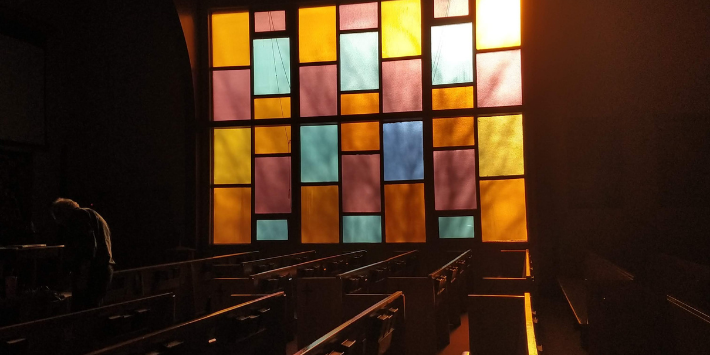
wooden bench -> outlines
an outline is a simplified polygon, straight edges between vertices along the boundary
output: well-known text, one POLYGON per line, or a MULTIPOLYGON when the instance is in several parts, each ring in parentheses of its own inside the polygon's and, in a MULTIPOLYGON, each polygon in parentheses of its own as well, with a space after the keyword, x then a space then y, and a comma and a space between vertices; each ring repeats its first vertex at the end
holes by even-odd
POLYGON ((528 292, 523 295, 468 295, 469 334, 470 355, 538 355, 531 296, 528 292))
MULTIPOLYGON (((329 277, 307 277, 299 280, 297 291, 297 314, 311 314, 311 317, 299 317, 297 332, 298 346, 302 347, 317 339, 323 334, 355 314, 348 313, 350 298, 343 297, 347 295, 362 294, 371 294, 380 295, 386 293, 386 280, 392 276, 416 276, 419 260, 418 251, 408 251, 384 260, 329 277)), ((367 298, 351 298, 357 300, 363 300, 367 298)), ((373 298, 366 302, 372 302, 373 298)))
POLYGON ((671 338, 670 340, 672 352, 668 352, 677 355, 703 355, 710 354, 710 315, 671 296, 667 296, 668 306, 668 316, 671 338))
MULTIPOLYGON (((296 355, 352 355, 356 354, 379 355, 396 355, 405 354, 404 345, 405 338, 404 315, 404 296, 400 291, 395 293, 374 304, 336 328, 324 335, 314 342, 302 348, 296 355)), ((352 295, 359 298, 361 295, 352 295)))
POLYGON ((283 322, 285 315, 285 296, 283 292, 278 292, 219 311, 191 321, 186 322, 93 352, 92 355, 125 354, 162 354, 167 353, 176 355, 185 354, 229 354, 236 353, 246 355, 285 355, 286 345, 283 329, 283 322))
POLYGON ((316 252, 313 250, 302 252, 279 256, 231 264, 227 263, 213 265, 215 277, 245 277, 250 275, 284 267, 309 261, 315 258, 316 252))
POLYGON ((0 328, 0 354, 6 355, 57 354, 82 354, 172 325, 175 317, 175 300, 173 294, 162 294, 69 314, 15 325, 8 327, 0 328))
POLYGON ((491 253, 484 254, 478 262, 476 270, 476 278, 474 284, 474 292, 477 294, 502 295, 521 295, 526 292, 533 292, 534 278, 529 254, 529 250, 525 249, 519 250, 501 250, 491 253))
POLYGON ((202 290, 209 286, 213 278, 212 268, 215 263, 235 263, 253 260, 259 252, 244 252, 182 262, 163 264, 119 271, 115 272, 110 288, 105 299, 105 304, 110 304, 167 292, 175 293, 177 321, 184 321, 206 313, 210 310, 209 300, 201 299, 195 290, 202 290))

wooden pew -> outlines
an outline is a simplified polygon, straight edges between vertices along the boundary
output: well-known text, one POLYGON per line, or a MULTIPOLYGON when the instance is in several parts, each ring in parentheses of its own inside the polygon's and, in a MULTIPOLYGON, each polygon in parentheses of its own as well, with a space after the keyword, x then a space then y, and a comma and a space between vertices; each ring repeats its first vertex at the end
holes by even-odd
POLYGON ((225 309, 191 321, 186 322, 140 337, 93 352, 90 355, 127 354, 162 354, 167 353, 177 355, 186 354, 231 354, 236 353, 246 355, 284 355, 286 344, 283 329, 285 302, 284 292, 278 292, 225 309))
POLYGON ((478 294, 518 295, 527 292, 533 292, 534 279, 528 249, 522 250, 501 250, 495 253, 486 255, 479 260, 477 265, 474 292, 478 294))
POLYGON ((124 270, 120 270, 114 273, 112 283, 105 299, 105 304, 110 304, 167 292, 173 292, 176 298, 177 320, 181 321, 193 318, 206 312, 211 308, 207 302, 195 296, 195 291, 209 286, 213 278, 212 269, 214 264, 221 263, 235 263, 253 260, 259 252, 244 252, 182 262, 164 264, 124 270))
POLYGON ((431 355, 436 354, 438 350, 449 344, 449 324, 450 314, 448 309, 450 300, 449 293, 450 284, 447 274, 453 263, 459 263, 457 268, 468 270, 471 259, 469 250, 461 254, 439 269, 424 277, 397 277, 387 278, 387 292, 403 291, 407 301, 408 308, 406 320, 407 333, 406 354, 411 355, 431 355))
POLYGON ((710 354, 710 315, 671 296, 667 296, 668 306, 668 316, 671 338, 670 343, 673 351, 672 354, 679 355, 703 355, 710 354))
POLYGON ((468 295, 469 332, 470 355, 537 355, 538 351, 535 333, 534 321, 531 297, 529 293, 522 295, 468 295))
MULTIPOLYGON (((298 284, 297 280, 304 277, 329 276, 361 266, 364 262, 366 251, 361 250, 313 260, 277 269, 255 274, 242 278, 214 278, 213 303, 220 307, 230 303, 229 297, 233 294, 247 294, 268 293, 282 291, 287 294, 287 314, 293 314, 296 309, 296 288, 298 284)), ((288 318, 286 328, 289 335, 294 334, 294 319, 288 318)))
POLYGON ((378 294, 385 293, 387 278, 399 276, 416 276, 419 268, 419 254, 417 250, 408 251, 382 261, 371 264, 337 275, 336 277, 342 280, 344 293, 363 293, 378 294))
POLYGON ((614 284, 620 286, 625 283, 633 281, 634 277, 627 271, 617 266, 608 260, 601 257, 591 252, 587 252, 584 257, 582 267, 582 276, 562 276, 558 277, 558 282, 564 295, 574 314, 578 325, 582 327, 583 335, 586 327, 589 323, 588 318, 588 308, 590 293, 589 289, 596 283, 603 282, 609 285, 614 284), (610 284, 609 281, 615 281, 610 284))
POLYGON ((172 325, 175 317, 175 302, 174 295, 167 293, 97 308, 6 327, 0 329, 0 354, 6 355, 59 354, 82 354, 172 325))
MULTIPOLYGON (((400 292, 395 292, 360 313, 326 334, 314 342, 301 349, 296 355, 352 355, 356 354, 371 355, 395 355, 404 354, 404 330, 404 295, 400 292)), ((359 298, 362 295, 351 295, 359 298)))
POLYGON ((345 304, 351 300, 364 299, 365 303, 373 301, 365 298, 348 298, 343 295, 362 294, 386 294, 386 284, 388 277, 399 276, 417 276, 419 260, 419 255, 417 251, 409 251, 381 261, 329 277, 307 277, 300 280, 297 289, 296 306, 297 314, 309 314, 313 316, 299 319, 297 330, 298 347, 303 347, 312 342, 328 331, 357 313, 348 313, 349 306, 345 304))
POLYGON ((316 252, 312 250, 302 252, 279 256, 231 264, 227 263, 214 264, 214 273, 215 277, 245 277, 250 275, 284 267, 309 261, 314 259, 316 252))

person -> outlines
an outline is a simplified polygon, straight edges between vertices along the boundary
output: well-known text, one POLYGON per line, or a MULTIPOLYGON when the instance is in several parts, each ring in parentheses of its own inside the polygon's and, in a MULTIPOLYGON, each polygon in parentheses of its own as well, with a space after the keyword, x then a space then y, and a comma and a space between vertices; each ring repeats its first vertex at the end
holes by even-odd
POLYGON ((73 199, 59 198, 53 202, 51 209, 52 216, 60 228, 59 233, 65 244, 65 259, 69 270, 72 274, 72 293, 71 308, 73 312, 101 306, 113 276, 113 267, 115 263, 112 257, 110 231, 107 223, 97 212, 89 208, 82 208, 73 199))

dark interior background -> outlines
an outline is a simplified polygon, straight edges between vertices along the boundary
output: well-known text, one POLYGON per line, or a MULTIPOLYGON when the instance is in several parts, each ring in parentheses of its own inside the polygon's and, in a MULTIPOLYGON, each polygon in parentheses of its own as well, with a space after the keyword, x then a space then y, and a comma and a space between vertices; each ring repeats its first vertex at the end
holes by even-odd
MULTIPOLYGON (((635 262, 660 251, 707 265, 710 252, 710 178, 710 45, 710 2, 699 0, 676 2, 653 0, 530 0, 523 2, 523 74, 526 164, 530 234, 538 276, 547 282, 574 257, 569 248, 590 248, 633 270, 635 262)), ((65 1, 3 1, 4 13, 38 22, 46 28, 46 95, 47 143, 43 148, 7 147, 3 150, 30 154, 32 182, 25 185, 31 199, 27 208, 37 231, 35 241, 51 240, 52 226, 46 209, 58 194, 95 207, 111 225, 116 260, 121 268, 154 263, 164 250, 179 245, 204 246, 207 240, 196 219, 196 112, 204 83, 200 83, 200 5, 194 0, 65 1)))

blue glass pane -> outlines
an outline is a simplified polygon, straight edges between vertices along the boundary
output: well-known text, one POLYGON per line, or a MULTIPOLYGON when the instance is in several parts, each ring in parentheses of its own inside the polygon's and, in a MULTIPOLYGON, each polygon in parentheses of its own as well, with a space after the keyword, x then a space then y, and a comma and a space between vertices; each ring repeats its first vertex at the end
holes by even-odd
POLYGON ((341 91, 363 90, 379 89, 379 46, 378 39, 379 37, 377 32, 370 32, 366 33, 340 34, 341 76, 341 91))
POLYGON ((257 220, 257 240, 288 240, 288 225, 287 220, 257 220))
POLYGON ((439 238, 447 239, 452 238, 474 238, 474 220, 473 216, 465 216, 461 217, 439 217, 439 238))
POLYGON ((301 182, 338 182, 338 131, 336 125, 316 125, 314 126, 301 126, 300 132, 301 144, 301 182))
POLYGON ((473 82, 473 60, 472 23, 458 24, 432 27, 431 47, 432 57, 432 84, 434 85, 473 82))
POLYGON ((379 243, 382 241, 381 216, 343 216, 343 243, 379 243))
POLYGON ((384 161, 384 177, 385 181, 411 180, 419 180, 424 178, 422 124, 421 120, 411 122, 403 122, 384 124, 383 129, 384 161))
POLYGON ((290 93, 290 47, 288 38, 275 38, 273 39, 258 39, 254 40, 254 95, 285 94, 290 93))

